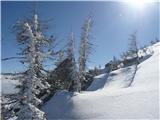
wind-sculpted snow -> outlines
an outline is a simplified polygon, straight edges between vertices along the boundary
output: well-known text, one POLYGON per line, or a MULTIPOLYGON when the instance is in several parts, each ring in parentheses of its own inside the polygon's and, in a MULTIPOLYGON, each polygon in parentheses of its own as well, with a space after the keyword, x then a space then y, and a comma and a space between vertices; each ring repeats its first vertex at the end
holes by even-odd
POLYGON ((129 86, 128 85, 132 80, 133 74, 135 70, 135 65, 125 68, 120 69, 112 72, 108 74, 108 73, 100 75, 96 77, 95 77, 93 82, 88 89, 88 91, 92 91, 104 88, 105 89, 116 89, 121 88, 129 86))
POLYGON ((66 119, 64 120, 71 119, 87 120, 114 119, 159 119, 159 89, 158 62, 160 43, 158 43, 149 47, 154 52, 152 56, 142 62, 138 66, 138 68, 131 86, 128 86, 132 77, 135 66, 131 66, 126 68, 124 68, 111 72, 109 75, 105 74, 96 77, 91 85, 88 89, 89 90, 84 92, 78 93, 72 93, 65 91, 58 92, 49 102, 44 105, 43 109, 46 113, 48 120, 66 119))

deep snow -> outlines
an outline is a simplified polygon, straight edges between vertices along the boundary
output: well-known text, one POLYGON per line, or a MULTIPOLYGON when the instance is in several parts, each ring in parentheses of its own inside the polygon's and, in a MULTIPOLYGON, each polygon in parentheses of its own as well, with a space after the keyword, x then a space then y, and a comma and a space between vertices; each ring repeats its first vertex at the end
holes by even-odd
POLYGON ((122 68, 118 70, 111 72, 109 75, 105 74, 96 77, 91 85, 86 92, 79 93, 73 93, 65 91, 61 91, 57 92, 55 96, 51 100, 46 103, 42 109, 46 112, 47 117, 49 120, 60 119, 78 119, 83 120, 89 119, 91 120, 104 119, 158 119, 159 117, 159 73, 158 68, 160 43, 158 43, 148 48, 154 51, 153 55, 138 65, 138 69, 135 76, 134 80, 130 87, 127 86, 131 82, 131 78, 135 69, 135 66, 131 66, 126 68, 122 68))

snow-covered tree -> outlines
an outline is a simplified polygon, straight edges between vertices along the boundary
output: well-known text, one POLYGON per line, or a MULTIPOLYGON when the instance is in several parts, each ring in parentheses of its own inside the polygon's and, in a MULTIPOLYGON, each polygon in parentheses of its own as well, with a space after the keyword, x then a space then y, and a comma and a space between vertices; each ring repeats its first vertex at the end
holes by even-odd
POLYGON ((131 56, 132 62, 133 63, 135 64, 135 69, 133 75, 131 79, 131 81, 128 85, 128 87, 131 86, 131 85, 133 82, 135 75, 137 71, 137 67, 140 61, 139 60, 138 52, 139 48, 138 50, 137 36, 137 31, 135 32, 132 34, 131 34, 129 39, 130 41, 129 51, 127 53, 130 58, 131 56))
POLYGON ((81 87, 82 80, 83 82, 85 79, 85 74, 87 65, 86 65, 89 55, 91 51, 91 47, 92 43, 91 45, 89 38, 89 33, 91 29, 93 22, 92 18, 91 17, 90 15, 85 21, 82 27, 81 40, 79 54, 79 76, 80 80, 79 87, 81 87))
POLYGON ((151 40, 150 43, 152 45, 160 41, 159 40, 158 38, 155 38, 155 40, 151 40))
POLYGON ((114 64, 118 65, 119 61, 114 55, 113 57, 113 64, 114 64))
POLYGON ((134 32, 134 33, 130 35, 129 41, 130 41, 129 47, 129 51, 128 51, 130 55, 130 57, 136 57, 137 59, 137 61, 135 62, 139 63, 138 50, 137 36, 137 32, 134 32))
POLYGON ((74 34, 75 33, 71 32, 69 38, 67 53, 67 57, 71 62, 70 66, 69 67, 69 73, 68 77, 70 81, 70 86, 69 84, 70 90, 74 90, 75 91, 80 92, 80 86, 81 88, 80 83, 80 79, 79 79, 77 67, 75 59, 75 53, 74 48, 75 50, 75 46, 74 42, 75 44, 75 39, 74 34))
POLYGON ((120 62, 119 61, 114 55, 113 58, 111 62, 111 70, 115 70, 118 69, 118 66, 120 62))
POLYGON ((75 44, 75 39, 74 34, 75 33, 71 32, 68 39, 69 39, 67 53, 67 58, 72 59, 74 59, 75 55, 74 57, 74 50, 75 46, 74 42, 75 44))
POLYGON ((53 39, 53 35, 49 38, 48 38, 44 35, 43 34, 43 28, 40 23, 37 14, 35 14, 32 19, 25 20, 16 24, 14 28, 16 33, 17 33, 17 37, 18 43, 22 46, 20 55, 24 57, 24 58, 21 62, 26 65, 27 70, 26 71, 24 75, 23 79, 21 79, 22 84, 20 94, 20 102, 18 105, 19 109, 20 110, 15 113, 17 117, 17 120, 45 120, 45 113, 38 109, 38 107, 42 104, 42 100, 44 99, 43 93, 46 92, 45 94, 49 93, 48 88, 49 90, 50 85, 46 82, 46 76, 44 73, 43 64, 44 60, 51 56, 53 52, 50 46, 53 39))
POLYGON ((156 38, 155 37, 155 41, 156 43, 160 42, 160 39, 156 38))

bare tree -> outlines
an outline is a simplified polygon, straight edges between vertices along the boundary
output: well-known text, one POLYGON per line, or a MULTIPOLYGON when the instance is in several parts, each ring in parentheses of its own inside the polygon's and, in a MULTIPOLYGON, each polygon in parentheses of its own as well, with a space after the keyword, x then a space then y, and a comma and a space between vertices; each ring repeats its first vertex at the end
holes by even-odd
POLYGON ((75 39, 74 34, 75 33, 71 32, 68 39, 69 39, 67 53, 67 58, 72 59, 76 58, 75 57, 74 52, 75 54, 74 48, 75 50, 75 39))
POLYGON ((70 72, 69 71, 69 76, 68 76, 70 80, 70 86, 69 84, 70 90, 74 90, 75 91, 80 92, 80 86, 81 88, 80 80, 78 75, 78 71, 75 58, 75 39, 74 34, 75 33, 71 32, 69 38, 69 40, 67 52, 67 57, 71 62, 69 70, 70 72))
POLYGON ((82 27, 81 40, 79 54, 79 73, 80 77, 79 75, 80 81, 81 83, 79 83, 79 92, 81 89, 81 84, 83 80, 85 80, 85 76, 86 68, 87 65, 86 65, 89 55, 91 51, 91 44, 89 38, 89 33, 91 29, 93 22, 92 18, 91 17, 90 15, 85 21, 82 27))
POLYGON ((137 62, 136 60, 137 64, 139 63, 138 50, 137 36, 137 31, 135 32, 134 33, 130 35, 129 40, 130 41, 129 48, 129 53, 131 57, 136 57, 137 59, 136 58, 137 62))
POLYGON ((131 56, 131 57, 135 57, 136 59, 135 64, 136 62, 135 69, 135 70, 131 79, 130 84, 129 82, 128 87, 131 86, 132 82, 133 83, 135 76, 136 73, 138 68, 139 61, 138 50, 137 37, 137 32, 133 32, 135 33, 131 34, 129 40, 130 40, 130 44, 129 53, 131 56))

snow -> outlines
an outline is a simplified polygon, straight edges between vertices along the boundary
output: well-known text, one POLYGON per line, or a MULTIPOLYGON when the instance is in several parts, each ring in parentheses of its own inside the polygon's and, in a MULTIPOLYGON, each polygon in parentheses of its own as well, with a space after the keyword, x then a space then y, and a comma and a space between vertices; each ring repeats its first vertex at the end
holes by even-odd
POLYGON ((48 120, 61 119, 78 119, 83 120, 90 119, 90 120, 105 119, 159 119, 159 100, 158 96, 159 92, 159 73, 158 69, 160 42, 150 47, 154 52, 152 56, 142 62, 138 65, 138 69, 135 75, 134 80, 130 87, 127 86, 131 81, 131 79, 135 69, 135 66, 131 66, 126 68, 122 68, 112 72, 109 74, 103 74, 95 77, 93 82, 87 91, 79 93, 73 93, 65 91, 61 91, 57 92, 55 96, 43 106, 42 111, 43 109, 46 113, 48 120))
POLYGON ((105 90, 108 89, 119 89, 117 88, 127 87, 130 82, 131 82, 131 77, 132 79, 135 68, 135 65, 133 65, 133 66, 125 68, 123 68, 119 70, 118 70, 111 72, 108 76, 108 73, 104 74, 102 74, 98 76, 95 77, 93 83, 91 85, 88 89, 89 91, 93 91, 95 90, 104 88, 105 90))
POLYGON ((20 91, 19 90, 19 89, 15 87, 20 84, 18 80, 14 80, 14 77, 11 75, 1 75, 1 87, 0 85, 1 88, 0 89, 2 94, 14 94, 20 91))
POLYGON ((102 74, 95 77, 94 78, 94 79, 92 83, 88 88, 87 90, 90 91, 94 91, 99 89, 103 87, 106 82, 106 80, 108 76, 107 72, 106 74, 102 74), (102 78, 103 78, 103 79, 102 80, 102 78))
POLYGON ((133 83, 134 86, 138 87, 141 86, 139 87, 144 87, 148 89, 157 89, 159 84, 158 85, 159 81, 158 79, 159 77, 159 66, 158 68, 159 62, 159 50, 160 46, 159 46, 160 44, 156 44, 153 46, 148 48, 153 49, 154 53, 152 56, 152 57, 149 58, 140 64, 138 67, 139 70, 137 71, 135 79, 133 83))

